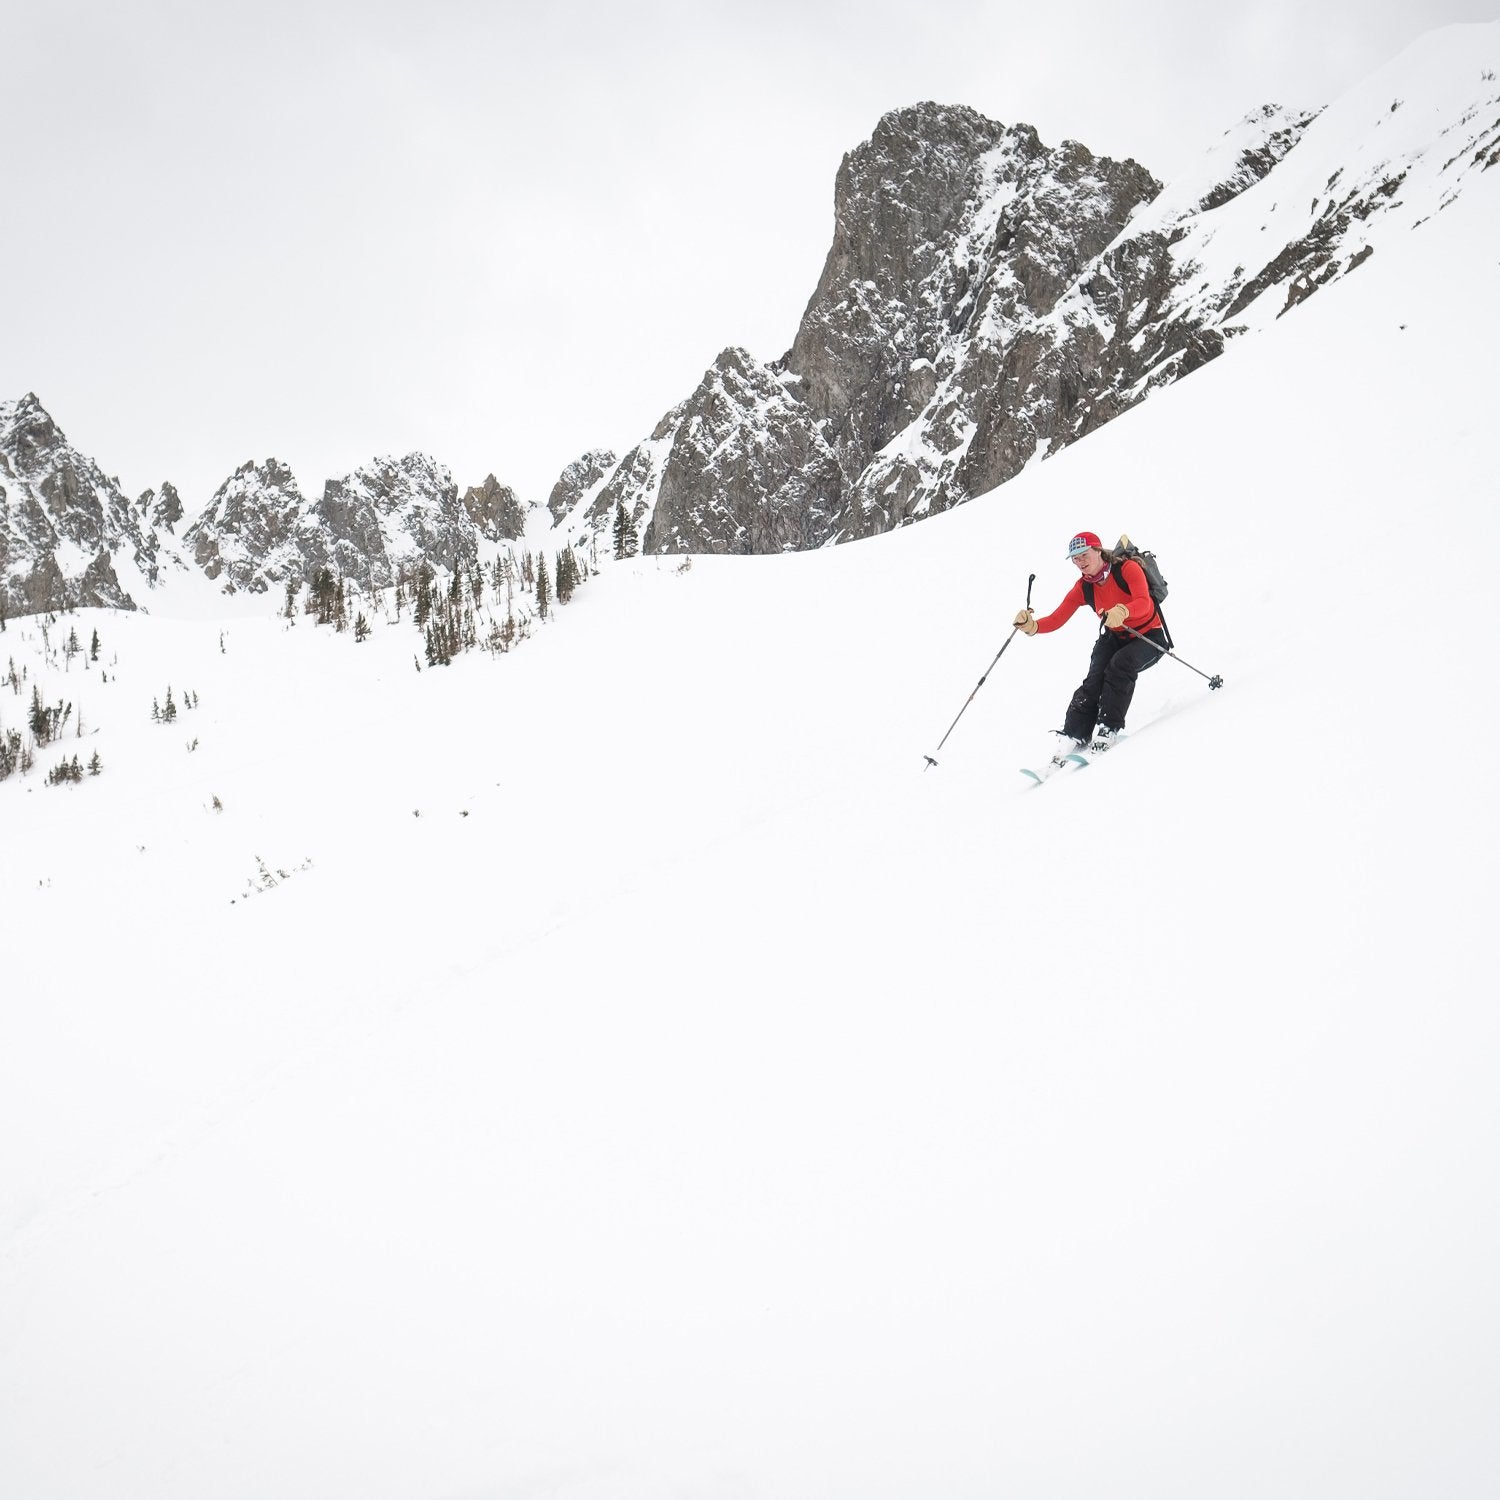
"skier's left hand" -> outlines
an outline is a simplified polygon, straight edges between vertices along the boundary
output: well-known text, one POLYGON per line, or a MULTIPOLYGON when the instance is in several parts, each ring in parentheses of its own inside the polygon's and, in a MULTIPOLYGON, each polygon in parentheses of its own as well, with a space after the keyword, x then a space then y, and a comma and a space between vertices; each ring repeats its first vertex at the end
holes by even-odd
POLYGON ((1118 629, 1125 623, 1129 610, 1127 604, 1119 603, 1107 610, 1102 617, 1104 625, 1111 629, 1118 629))

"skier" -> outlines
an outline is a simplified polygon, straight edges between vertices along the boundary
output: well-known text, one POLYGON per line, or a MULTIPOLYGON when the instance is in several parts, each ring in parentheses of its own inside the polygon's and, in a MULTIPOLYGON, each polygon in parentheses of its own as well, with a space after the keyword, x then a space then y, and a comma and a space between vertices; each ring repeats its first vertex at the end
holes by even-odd
POLYGON ((1037 619, 1028 607, 1015 616, 1014 624, 1028 636, 1056 631, 1086 602, 1085 583, 1090 587, 1094 612, 1101 618, 1103 628, 1092 652, 1088 672, 1069 703, 1053 759, 1055 763, 1086 746, 1095 753, 1112 747, 1124 724, 1139 673, 1156 664, 1168 644, 1161 619, 1140 564, 1129 558, 1114 569, 1096 533, 1082 532, 1071 538, 1067 555, 1081 575, 1052 614, 1037 619), (1145 636, 1144 641, 1129 633, 1126 625, 1145 636))

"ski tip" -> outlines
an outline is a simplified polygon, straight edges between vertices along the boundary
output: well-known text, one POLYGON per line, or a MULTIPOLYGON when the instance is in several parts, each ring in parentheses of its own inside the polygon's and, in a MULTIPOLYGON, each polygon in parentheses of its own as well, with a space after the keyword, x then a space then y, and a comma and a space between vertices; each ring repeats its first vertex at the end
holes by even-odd
POLYGON ((1077 752, 1073 752, 1068 754, 1065 758, 1068 762, 1072 763, 1079 767, 1087 767, 1092 763, 1089 758, 1077 752))
POLYGON ((1019 770, 1021 774, 1037 784, 1041 784, 1044 778, 1041 774, 1031 768, 1021 767, 1019 770))

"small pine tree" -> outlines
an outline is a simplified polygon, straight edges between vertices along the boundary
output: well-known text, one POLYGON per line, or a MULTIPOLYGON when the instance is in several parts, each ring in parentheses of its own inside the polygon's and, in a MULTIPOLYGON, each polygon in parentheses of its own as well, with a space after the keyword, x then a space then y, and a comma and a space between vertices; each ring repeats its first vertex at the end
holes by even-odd
POLYGON ((161 723, 174 723, 177 716, 177 708, 173 696, 172 690, 169 685, 166 695, 166 702, 161 711, 161 723))
POLYGON ((0 731, 0 781, 8 778, 16 769, 21 760, 22 746, 22 737, 18 730, 0 731))
MULTIPOLYGON (((100 648, 100 641, 97 629, 95 629, 92 634, 90 650, 90 661, 98 661, 100 648)), ((221 633, 220 639, 221 653, 223 649, 223 638, 221 633)))
POLYGON ((102 770, 102 758, 96 749, 89 763, 88 769, 90 776, 97 776, 101 774, 102 770))
POLYGON ((356 643, 360 643, 367 639, 371 632, 371 626, 362 611, 356 614, 354 625, 354 636, 356 643))

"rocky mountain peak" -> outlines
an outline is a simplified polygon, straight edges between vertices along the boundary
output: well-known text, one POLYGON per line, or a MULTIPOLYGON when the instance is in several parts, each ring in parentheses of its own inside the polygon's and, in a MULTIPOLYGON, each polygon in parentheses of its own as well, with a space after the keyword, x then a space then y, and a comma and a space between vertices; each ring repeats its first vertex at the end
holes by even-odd
POLYGON ((481 486, 468 488, 463 495, 463 506, 481 535, 491 541, 519 539, 526 530, 526 509, 513 489, 500 483, 493 474, 489 474, 481 486))
POLYGON ((264 592, 270 584, 290 576, 301 578, 300 555, 295 540, 298 523, 306 502, 289 467, 272 457, 259 465, 253 460, 245 461, 219 488, 183 537, 193 549, 194 560, 210 579, 223 578, 227 588, 264 592))
POLYGON ((181 558, 162 542, 152 521, 130 504, 116 480, 104 474, 94 461, 75 450, 33 391, 17 400, 0 404, 0 594, 8 612, 19 613, 83 606, 137 607, 132 591, 153 588, 163 566, 184 566, 181 558), (128 573, 130 582, 121 581, 119 568, 128 573))
POLYGON ((137 507, 149 520, 153 526, 171 533, 184 513, 182 504, 176 487, 164 481, 159 492, 147 489, 137 500, 137 507))
MULTIPOLYGON (((1080 267, 1118 236, 1134 210, 1160 192, 1160 184, 1138 164, 1097 157, 1077 141, 1048 149, 1029 125, 1005 127, 964 108, 926 104, 885 116, 868 143, 846 158, 837 182, 835 241, 785 363, 809 409, 828 426, 829 437, 851 481, 914 416, 912 371, 952 372, 962 346, 977 336, 995 340, 1018 324, 1047 315, 1077 278, 1080 267)), ((850 534, 867 529, 860 519, 850 534)))
POLYGON ((382 588, 395 584, 403 568, 425 561, 444 568, 471 567, 476 560, 479 534, 474 519, 461 501, 448 468, 427 454, 411 453, 399 459, 381 457, 341 478, 327 481, 323 494, 298 532, 302 553, 310 569, 325 567, 365 588, 382 588))

